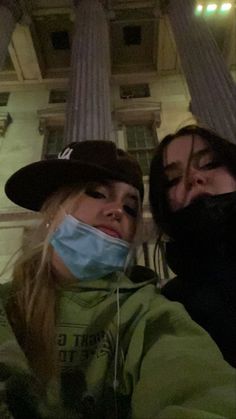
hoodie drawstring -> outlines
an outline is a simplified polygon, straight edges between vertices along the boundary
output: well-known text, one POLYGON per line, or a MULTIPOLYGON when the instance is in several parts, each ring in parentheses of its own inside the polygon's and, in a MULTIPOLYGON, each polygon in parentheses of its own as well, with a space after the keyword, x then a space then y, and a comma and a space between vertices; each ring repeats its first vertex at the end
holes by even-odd
POLYGON ((114 373, 113 388, 115 393, 119 383, 117 378, 118 366, 119 345, 119 339, 120 321, 120 311, 119 292, 119 287, 117 287, 116 292, 116 296, 117 314, 117 328, 116 339, 115 350, 114 369, 114 373))

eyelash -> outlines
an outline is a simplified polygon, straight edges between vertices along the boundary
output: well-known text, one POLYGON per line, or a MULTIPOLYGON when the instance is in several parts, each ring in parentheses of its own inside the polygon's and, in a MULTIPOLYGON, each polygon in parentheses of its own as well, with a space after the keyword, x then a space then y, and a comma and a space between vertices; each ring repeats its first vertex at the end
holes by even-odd
POLYGON ((175 178, 173 179, 169 179, 171 180, 167 179, 166 182, 166 186, 167 188, 171 188, 173 186, 177 185, 181 179, 183 177, 181 176, 175 178))
MULTIPOLYGON (((199 170, 212 170, 216 168, 221 166, 222 165, 221 162, 213 160, 199 167, 199 170)), ((183 176, 178 176, 178 177, 168 180, 167 178, 166 183, 166 187, 169 188, 178 184, 182 177, 183 176)))
POLYGON ((104 194, 100 192, 91 190, 87 190, 86 193, 89 196, 96 199, 102 199, 106 198, 105 194, 104 194))
POLYGON ((211 170, 221 166, 221 163, 218 161, 213 161, 215 160, 211 161, 207 163, 200 167, 200 169, 207 170, 211 170))
POLYGON ((133 218, 137 218, 138 214, 138 210, 135 208, 133 208, 127 205, 124 205, 123 207, 126 213, 133 218))
MULTIPOLYGON (((126 213, 133 218, 137 218, 138 214, 138 209, 132 207, 126 204, 122 206, 124 207, 123 208, 126 213)), ((86 194, 91 197, 95 199, 105 199, 106 197, 106 195, 102 193, 97 191, 89 190, 90 191, 86 191, 86 194)))

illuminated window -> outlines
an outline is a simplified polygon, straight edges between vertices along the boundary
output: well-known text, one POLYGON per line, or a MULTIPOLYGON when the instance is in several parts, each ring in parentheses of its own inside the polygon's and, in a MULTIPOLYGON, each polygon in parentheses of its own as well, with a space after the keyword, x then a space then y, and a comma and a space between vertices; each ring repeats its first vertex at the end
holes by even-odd
POLYGON ((43 154, 42 158, 45 159, 51 159, 56 158, 58 154, 61 150, 63 147, 64 127, 59 125, 60 126, 48 126, 46 129, 45 137, 43 154))
POLYGON ((150 97, 150 93, 149 86, 148 84, 138 84, 134 85, 128 85, 120 86, 120 98, 124 99, 137 98, 150 97))
POLYGON ((149 174, 150 163, 152 159, 155 147, 157 142, 153 129, 151 125, 140 125, 127 125, 126 130, 127 148, 128 152, 136 158, 141 166, 144 176, 149 174))

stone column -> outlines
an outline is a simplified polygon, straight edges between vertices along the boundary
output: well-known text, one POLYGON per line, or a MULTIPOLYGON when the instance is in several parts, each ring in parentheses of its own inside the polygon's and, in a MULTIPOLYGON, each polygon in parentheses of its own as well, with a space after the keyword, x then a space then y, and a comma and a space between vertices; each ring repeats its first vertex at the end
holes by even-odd
POLYGON ((180 57, 183 69, 188 85, 191 97, 191 101, 192 113, 196 116, 197 120, 215 131, 230 141, 236 143, 236 86, 233 80, 220 51, 203 18, 194 14, 195 0, 169 0, 167 10, 180 57))
POLYGON ((107 140, 111 139, 111 125, 110 88, 110 65, 108 25, 105 13, 101 3, 97 0, 75 0, 76 11, 75 30, 72 48, 71 67, 70 84, 65 131, 65 142, 89 140, 107 140))
POLYGON ((3 68, 7 54, 9 44, 14 30, 17 22, 20 20, 22 13, 21 9, 19 5, 19 1, 15 0, 0 0, 0 70, 3 68))

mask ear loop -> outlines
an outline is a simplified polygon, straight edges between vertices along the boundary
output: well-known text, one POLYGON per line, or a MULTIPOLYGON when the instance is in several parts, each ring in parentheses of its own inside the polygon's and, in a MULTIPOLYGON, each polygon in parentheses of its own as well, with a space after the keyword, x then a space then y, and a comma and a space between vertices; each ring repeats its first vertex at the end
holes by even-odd
POLYGON ((119 338, 120 320, 120 312, 119 293, 119 287, 117 287, 116 292, 116 297, 117 315, 117 329, 116 340, 115 351, 114 370, 114 374, 113 387, 116 392, 116 390, 117 388, 119 383, 117 379, 118 363, 119 342, 119 338))

